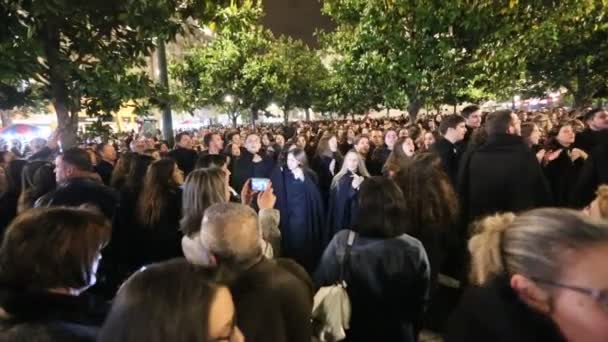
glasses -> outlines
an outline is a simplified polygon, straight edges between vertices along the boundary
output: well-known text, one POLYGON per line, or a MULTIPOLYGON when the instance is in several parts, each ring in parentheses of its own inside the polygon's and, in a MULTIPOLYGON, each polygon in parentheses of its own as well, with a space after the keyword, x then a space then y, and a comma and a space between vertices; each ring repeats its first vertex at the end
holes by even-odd
POLYGON ((580 293, 588 296, 595 300, 602 308, 604 311, 608 312, 608 290, 604 289, 596 289, 567 285, 551 281, 541 279, 537 278, 530 278, 535 282, 553 287, 564 289, 580 293))

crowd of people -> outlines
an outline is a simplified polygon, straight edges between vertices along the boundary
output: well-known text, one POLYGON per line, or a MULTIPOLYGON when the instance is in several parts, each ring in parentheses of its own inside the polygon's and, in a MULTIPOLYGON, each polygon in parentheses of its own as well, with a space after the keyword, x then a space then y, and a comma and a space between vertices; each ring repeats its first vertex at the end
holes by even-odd
POLYGON ((0 341, 220 341, 307 342, 318 336, 312 316, 317 290, 344 281, 352 309, 345 341, 416 341, 429 330, 449 341, 608 341, 608 273, 603 265, 608 256, 608 114, 602 107, 579 112, 562 108, 533 112, 498 111, 486 113, 472 104, 458 114, 426 116, 412 123, 407 117, 334 121, 297 122, 287 126, 206 127, 195 131, 177 133, 172 148, 157 135, 132 134, 121 140, 88 143, 61 150, 56 134, 47 140, 35 139, 25 146, 0 142, 0 341))

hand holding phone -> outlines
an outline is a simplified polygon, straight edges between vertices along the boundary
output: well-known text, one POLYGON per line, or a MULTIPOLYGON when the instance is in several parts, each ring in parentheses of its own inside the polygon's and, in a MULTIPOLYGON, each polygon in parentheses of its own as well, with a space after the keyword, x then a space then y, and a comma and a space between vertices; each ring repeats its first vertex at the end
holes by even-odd
POLYGON ((250 183, 251 187, 251 189, 255 192, 263 192, 267 190, 270 183, 270 179, 266 178, 252 178, 250 183))

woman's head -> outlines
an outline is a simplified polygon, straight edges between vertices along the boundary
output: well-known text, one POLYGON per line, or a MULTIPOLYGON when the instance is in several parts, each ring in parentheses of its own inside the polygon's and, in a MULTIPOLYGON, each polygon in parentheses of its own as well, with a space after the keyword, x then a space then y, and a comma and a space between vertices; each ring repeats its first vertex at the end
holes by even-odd
POLYGON ((133 161, 136 156, 136 154, 132 152, 127 152, 122 154, 118 160, 113 170, 112 174, 111 183, 112 187, 120 188, 124 182, 130 169, 131 165, 133 161))
POLYGON ((0 256, 0 277, 3 283, 33 291, 62 290, 81 291, 95 284, 97 267, 101 256, 101 249, 110 241, 111 227, 103 215, 86 209, 66 208, 40 208, 26 211, 15 219, 5 233, 0 256))
POLYGON ((143 181, 148 169, 149 165, 154 161, 152 157, 144 155, 138 154, 133 159, 130 164, 130 167, 125 180, 125 185, 132 191, 138 193, 141 188, 143 181))
POLYGON ((144 178, 143 187, 138 199, 137 206, 137 217, 139 222, 145 226, 152 227, 158 223, 163 213, 167 208, 171 199, 169 197, 170 193, 176 190, 183 182, 183 173, 172 159, 163 159, 154 162, 150 165, 144 178))
POLYGON ((605 262, 608 258, 608 223, 592 219, 580 213, 564 209, 536 209, 517 216, 510 214, 503 214, 488 217, 477 223, 476 233, 468 244, 472 257, 472 279, 475 283, 484 284, 493 278, 499 276, 507 276, 511 287, 522 301, 533 309, 549 317, 556 323, 566 339, 572 341, 608 341, 608 308, 606 304, 606 292, 608 288, 608 270, 605 266, 605 262))
POLYGON ((364 180, 361 186, 359 196, 359 203, 358 219, 355 228, 362 236, 378 238, 391 238, 399 236, 406 232, 404 224, 404 198, 401 190, 394 181, 383 177, 371 177, 364 180))
POLYGON ((556 150, 562 148, 567 148, 573 145, 575 138, 576 134, 572 125, 572 121, 564 121, 555 125, 552 129, 548 134, 547 145, 547 150, 556 150))
POLYGON ((530 146, 534 146, 539 144, 542 133, 538 125, 532 122, 526 122, 522 123, 521 130, 522 137, 526 143, 530 146))
POLYGON ((600 185, 596 193, 596 198, 592 202, 587 209, 587 213, 592 217, 599 219, 608 219, 608 185, 600 185))
POLYGON ((408 137, 399 138, 395 144, 395 147, 388 157, 386 162, 384 166, 384 170, 386 174, 392 175, 396 174, 398 171, 407 166, 411 157, 414 155, 415 147, 414 143, 412 139, 408 137))
POLYGON ((99 335, 99 342, 137 342, 141 341, 154 342, 172 341, 177 342, 203 342, 220 341, 241 342, 245 340, 236 324, 235 306, 228 288, 220 283, 222 270, 201 267, 190 263, 184 259, 175 259, 166 262, 150 265, 135 273, 126 281, 118 292, 109 315, 99 335))
POLYGON ((230 193, 226 175, 220 168, 212 168, 208 169, 199 169, 192 172, 187 177, 183 187, 182 204, 183 217, 180 223, 180 228, 183 234, 191 236, 199 232, 204 212, 207 208, 214 204, 227 202, 230 197, 230 193))
POLYGON ((334 153, 338 152, 338 142, 337 138, 334 134, 330 133, 325 133, 321 138, 318 143, 317 148, 317 156, 323 156, 332 157, 334 153))
POLYGON ((429 150, 431 146, 435 143, 435 135, 430 131, 426 131, 423 137, 423 142, 422 146, 424 150, 429 150))
POLYGON ((405 214, 408 230, 413 235, 420 238, 423 234, 423 229, 434 228, 447 229, 456 223, 458 216, 458 202, 457 197, 448 177, 443 171, 439 157, 432 153, 423 153, 413 157, 410 163, 396 174, 394 179, 403 192, 405 201, 405 214))
POLYGON ((297 148, 291 150, 287 153, 287 157, 286 162, 288 170, 294 170, 298 168, 307 168, 308 164, 306 154, 303 149, 297 148))
POLYGON ((22 173, 22 193, 19 201, 18 212, 21 212, 26 209, 33 207, 34 203, 38 198, 51 191, 55 188, 56 182, 54 171, 54 166, 52 163, 45 161, 31 161, 26 164, 22 173))
POLYGON ((351 150, 345 155, 341 170, 334 176, 331 186, 332 188, 337 186, 342 178, 349 173, 355 173, 361 176, 370 177, 370 175, 365 165, 365 162, 361 155, 354 150, 351 150))

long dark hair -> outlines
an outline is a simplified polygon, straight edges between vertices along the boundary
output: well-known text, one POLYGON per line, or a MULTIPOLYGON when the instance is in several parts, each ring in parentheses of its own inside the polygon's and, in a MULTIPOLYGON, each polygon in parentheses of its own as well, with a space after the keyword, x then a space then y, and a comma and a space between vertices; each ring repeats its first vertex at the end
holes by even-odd
POLYGON ((168 206, 168 201, 171 201, 170 193, 176 191, 179 185, 175 181, 173 175, 175 171, 176 163, 171 159, 161 159, 151 164, 145 176, 142 190, 139 195, 137 203, 136 216, 139 223, 148 227, 152 227, 159 222, 163 212, 168 206))
POLYGON ((124 284, 118 292, 108 316, 99 334, 98 342, 163 342, 167 341, 178 342, 207 342, 209 338, 209 328, 208 324, 212 304, 219 289, 223 287, 219 284, 220 272, 217 268, 206 268, 192 264, 184 259, 175 259, 166 262, 150 265, 132 275, 124 284))
POLYGON ((54 171, 54 167, 51 162, 35 160, 28 163, 25 166, 22 173, 22 190, 18 204, 18 212, 20 213, 25 210, 33 207, 36 200, 47 193, 54 189, 56 182, 54 171))
POLYGON ((409 165, 397 173, 394 179, 401 189, 404 196, 405 224, 409 227, 407 232, 420 239, 423 235, 422 230, 432 226, 441 229, 447 229, 456 223, 458 218, 459 208, 457 197, 448 177, 442 170, 439 157, 432 153, 423 153, 413 157, 409 165))
POLYGON ((113 170, 110 183, 112 187, 116 189, 120 189, 124 184, 131 166, 132 161, 133 161, 137 154, 132 152, 128 152, 121 155, 116 164, 113 170))
POLYGON ((134 158, 131 162, 130 166, 129 171, 125 180, 124 187, 134 194, 139 194, 140 191, 143 184, 143 180, 147 171, 148 167, 154 160, 152 157, 138 154, 134 158))
POLYGON ((22 174, 24 167, 28 163, 24 160, 17 159, 10 161, 6 169, 6 173, 7 185, 6 192, 16 193, 18 196, 21 194, 22 186, 22 174))
POLYGON ((375 176, 377 177, 366 178, 361 185, 359 196, 359 204, 358 221, 354 227, 357 232, 363 236, 375 238, 393 238, 401 235, 406 232, 404 223, 404 198, 401 190, 392 179, 375 176))

